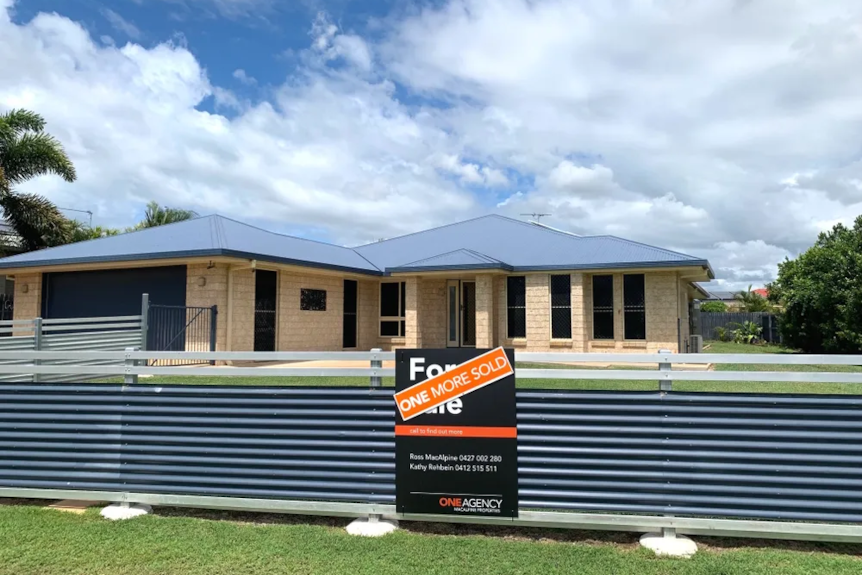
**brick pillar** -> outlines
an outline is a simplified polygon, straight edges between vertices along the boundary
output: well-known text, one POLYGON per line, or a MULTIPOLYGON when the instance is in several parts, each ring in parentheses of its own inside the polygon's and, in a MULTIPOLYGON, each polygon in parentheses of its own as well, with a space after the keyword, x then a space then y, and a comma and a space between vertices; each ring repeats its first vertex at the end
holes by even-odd
POLYGON ((583 273, 573 273, 571 276, 571 309, 572 317, 571 321, 572 335, 572 352, 586 352, 588 339, 586 318, 587 314, 585 286, 586 278, 583 273))
POLYGON ((549 274, 528 274, 526 278, 526 322, 527 349, 548 350, 550 341, 550 305, 549 274))
MULTIPOLYGON (((15 276, 13 320, 31 320, 41 315, 42 291, 42 273, 33 273, 31 274, 19 274, 15 276)), ((18 330, 11 333, 15 336, 29 336, 33 335, 32 325, 18 330)))
POLYGON ((624 337, 623 296, 623 274, 613 274, 613 287, 614 309, 614 341, 622 341, 624 337))
POLYGON ((476 347, 480 349, 494 347, 495 340, 494 335, 494 278, 490 275, 478 275, 475 282, 476 290, 475 298, 476 300, 475 320, 476 328, 476 347))
POLYGON ((405 348, 421 348, 422 340, 419 328, 420 317, 419 296, 419 278, 406 278, 405 283, 406 294, 405 297, 405 318, 406 322, 405 331, 405 348))

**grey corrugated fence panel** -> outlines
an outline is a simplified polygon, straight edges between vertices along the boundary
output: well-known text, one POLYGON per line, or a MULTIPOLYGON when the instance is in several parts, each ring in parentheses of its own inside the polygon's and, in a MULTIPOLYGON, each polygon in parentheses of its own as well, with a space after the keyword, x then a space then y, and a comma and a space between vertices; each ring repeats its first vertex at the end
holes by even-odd
MULTIPOLYGON (((394 408, 390 390, 333 388, 49 384, 0 385, 0 489, 34 489, 119 492, 164 495, 391 504, 394 500, 394 408)), ((862 396, 839 396, 616 392, 522 391, 518 392, 519 487, 522 509, 830 522, 862 524, 862 396)))
POLYGON ((715 340, 719 339, 717 328, 732 330, 737 328, 745 322, 750 321, 763 328, 761 336, 764 341, 775 343, 781 342, 778 326, 778 317, 774 314, 766 312, 710 312, 696 311, 695 325, 704 340, 715 340))
POLYGON ((99 356, 107 352, 122 353, 126 348, 139 346, 141 339, 141 316, 102 317, 36 320, 12 320, 0 321, 0 328, 13 335, 0 338, 0 366, 7 368, 0 376, 0 383, 32 381, 35 371, 25 371, 24 366, 38 360, 42 366, 70 365, 75 368, 72 373, 46 374, 41 381, 80 381, 103 376, 99 374, 82 372, 80 368, 88 366, 119 366, 124 362, 122 357, 99 356), (43 354, 48 352, 66 352, 70 354, 68 358, 50 359, 43 354), (23 366, 15 373, 10 373, 11 366, 23 366), (93 356, 87 359, 80 355, 84 350, 93 356), (40 323, 42 328, 38 338, 35 331, 40 323), (40 350, 36 351, 37 339, 40 350))

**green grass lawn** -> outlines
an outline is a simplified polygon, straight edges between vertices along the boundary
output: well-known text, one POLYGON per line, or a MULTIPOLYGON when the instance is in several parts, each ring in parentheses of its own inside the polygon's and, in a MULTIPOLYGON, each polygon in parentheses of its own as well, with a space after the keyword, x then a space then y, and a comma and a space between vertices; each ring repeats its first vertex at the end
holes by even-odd
MULTIPOLYGON (((739 382, 716 382, 674 381, 673 388, 678 391, 695 392, 806 393, 839 394, 862 394, 862 384, 789 382, 785 383, 757 381, 753 372, 751 381, 739 382)), ((302 385, 368 387, 368 378, 360 377, 274 377, 252 376, 218 377, 206 376, 156 376, 140 379, 140 383, 157 384, 212 384, 257 386, 280 385, 302 385)), ((648 391, 657 389, 658 381, 620 380, 606 380, 598 378, 581 380, 561 379, 519 379, 516 386, 520 389, 622 390, 635 391, 648 391)), ((715 364, 715 371, 751 371, 844 372, 862 373, 862 367, 858 366, 739 364, 715 364)), ((791 350, 773 345, 755 346, 728 342, 708 342, 705 353, 738 354, 769 353, 795 353, 791 350)), ((656 370, 658 365, 598 366, 547 364, 518 362, 517 367, 524 369, 591 369, 595 370, 618 369, 656 370)), ((394 387, 394 377, 383 378, 383 386, 394 387)), ((100 381, 116 383, 122 382, 122 378, 111 378, 100 381)))
POLYGON ((410 524, 396 533, 376 539, 347 536, 343 528, 347 521, 253 514, 242 515, 167 509, 134 520, 110 522, 101 518, 95 508, 80 516, 29 505, 0 505, 0 575, 295 575, 386 575, 425 574, 446 575, 551 574, 628 575, 768 575, 779 574, 797 575, 856 574, 862 570, 862 546, 698 539, 701 550, 690 560, 658 558, 637 545, 637 535, 410 524))

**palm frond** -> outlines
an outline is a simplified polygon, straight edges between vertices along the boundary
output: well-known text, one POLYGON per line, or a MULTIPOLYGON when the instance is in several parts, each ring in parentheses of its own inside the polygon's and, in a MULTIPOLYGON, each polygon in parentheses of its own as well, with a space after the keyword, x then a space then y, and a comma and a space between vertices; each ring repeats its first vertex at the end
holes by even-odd
POLYGON ((46 123, 43 117, 35 112, 23 109, 13 109, 0 115, 0 129, 6 128, 17 134, 20 134, 27 131, 40 132, 45 128, 46 123))
POLYGON ((25 133, 0 148, 0 165, 3 169, 6 181, 11 185, 23 182, 34 177, 49 174, 57 174, 69 182, 76 180, 76 173, 73 165, 59 141, 49 134, 42 132, 36 133, 25 133))
POLYGON ((63 216, 55 205, 44 197, 34 194, 23 194, 11 192, 0 194, 0 207, 3 211, 5 218, 21 239, 21 247, 28 251, 68 243, 71 235, 71 230, 68 219, 63 216))

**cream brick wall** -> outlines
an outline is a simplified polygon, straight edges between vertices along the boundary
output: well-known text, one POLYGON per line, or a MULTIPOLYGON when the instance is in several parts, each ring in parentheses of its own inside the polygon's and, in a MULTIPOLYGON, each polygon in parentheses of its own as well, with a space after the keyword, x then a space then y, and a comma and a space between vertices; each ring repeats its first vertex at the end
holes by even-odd
POLYGON ((582 273, 573 273, 571 276, 571 302, 572 324, 572 341, 571 350, 574 352, 582 352, 586 351, 588 333, 586 330, 586 317, 588 313, 588 309, 585 305, 586 300, 585 289, 586 276, 582 273))
MULTIPOLYGON (((42 273, 34 273, 32 274, 19 274, 15 277, 13 319, 16 320, 29 320, 41 316, 42 273), (27 290, 24 294, 24 286, 27 286, 27 290)), ((29 336, 33 333, 32 328, 19 331, 13 331, 13 335, 29 336)))
POLYGON ((229 271, 232 294, 231 299, 230 322, 228 336, 231 351, 254 351, 254 314, 255 292, 255 275, 250 268, 229 271))
POLYGON ((446 308, 447 304, 446 287, 446 280, 434 278, 421 278, 418 285, 419 293, 418 305, 420 322, 419 327, 422 347, 429 348, 446 348, 446 331, 447 325, 446 308))
POLYGON ((680 328, 684 350, 685 343, 688 339, 690 335, 690 328, 688 283, 684 280, 679 280, 679 292, 679 306, 680 328))
POLYGON ((335 276, 302 274, 280 271, 278 280, 277 337, 277 349, 287 351, 339 351, 343 349, 343 279, 335 276), (300 297, 301 289, 314 289, 326 291, 326 311, 300 310, 300 297))
POLYGON ((381 347, 379 339, 379 281, 358 281, 358 322, 359 326, 358 345, 358 350, 368 350, 381 347))
MULTIPOLYGON (((227 301, 227 282, 228 266, 224 264, 217 264, 211 268, 206 264, 193 264, 187 266, 186 305, 192 307, 210 307, 216 304, 218 311, 216 326, 216 351, 223 351, 227 349, 227 314, 228 310, 227 301), (200 278, 205 278, 205 286, 199 285, 200 278)), ((186 339, 186 345, 187 349, 201 350, 200 345, 209 343, 209 333, 205 333, 205 330, 191 330, 186 339)))
POLYGON ((495 336, 494 331, 494 279, 491 275, 481 274, 476 276, 475 286, 476 312, 475 310, 476 336, 475 344, 477 348, 490 348, 494 346, 495 336))
POLYGON ((527 274, 526 279, 526 336, 527 341, 526 346, 527 351, 539 351, 549 349, 550 345, 550 307, 549 274, 527 274))
POLYGON ((406 278, 405 283, 406 294, 405 299, 405 316, 406 322, 404 342, 404 346, 408 348, 417 348, 422 347, 422 341, 419 323, 421 320, 421 310, 419 306, 419 279, 415 278, 406 278))

